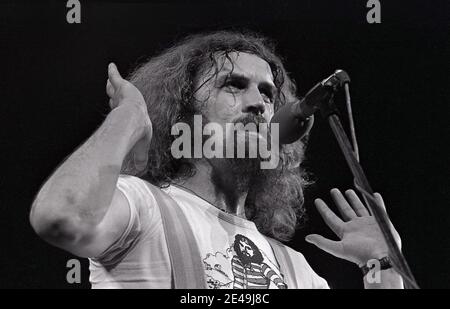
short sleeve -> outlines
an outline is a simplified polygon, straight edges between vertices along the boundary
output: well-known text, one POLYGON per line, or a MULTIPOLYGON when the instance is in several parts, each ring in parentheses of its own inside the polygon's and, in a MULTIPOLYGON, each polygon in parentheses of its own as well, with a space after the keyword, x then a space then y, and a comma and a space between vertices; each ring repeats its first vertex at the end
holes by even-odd
POLYGON ((129 220, 125 229, 121 236, 97 258, 92 260, 99 262, 104 265, 111 265, 120 261, 133 247, 139 240, 142 233, 147 232, 151 229, 151 220, 154 216, 154 207, 156 202, 153 196, 144 181, 136 177, 127 175, 120 175, 116 187, 125 197, 128 203, 130 213, 129 220))

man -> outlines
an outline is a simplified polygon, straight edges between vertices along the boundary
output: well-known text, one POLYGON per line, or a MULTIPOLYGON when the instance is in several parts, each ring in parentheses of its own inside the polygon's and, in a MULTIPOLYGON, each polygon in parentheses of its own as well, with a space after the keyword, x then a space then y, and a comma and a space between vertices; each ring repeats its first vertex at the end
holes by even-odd
MULTIPOLYGON (((265 142, 261 134, 242 130, 229 132, 227 124, 268 124, 275 110, 288 101, 296 98, 294 85, 272 47, 265 39, 249 34, 218 32, 212 34, 193 36, 150 60, 135 71, 129 81, 123 79, 114 64, 108 66, 107 92, 112 110, 98 130, 58 168, 41 189, 32 206, 30 221, 36 232, 48 242, 79 256, 90 258, 91 281, 93 288, 167 288, 179 286, 179 264, 187 261, 200 262, 200 267, 183 267, 187 278, 201 277, 200 286, 202 281, 210 288, 231 288, 237 286, 235 238, 239 234, 251 241, 263 258, 257 263, 272 272, 270 278, 279 278, 271 287, 304 288, 328 288, 326 281, 315 274, 302 255, 276 242, 272 238, 285 241, 293 235, 297 221, 302 213, 304 179, 299 166, 303 156, 304 145, 302 141, 280 148, 277 168, 264 170, 260 168, 261 157, 244 159, 197 156, 174 157, 172 147, 176 136, 171 134, 175 124, 186 123, 195 131, 194 115, 201 115, 204 124, 214 124, 223 131, 225 140, 239 136, 244 137, 246 151, 250 152, 254 144, 249 141, 265 142), (190 245, 184 248, 192 254, 187 257, 175 250, 186 242, 190 245), (169 223, 174 217, 181 218, 178 224, 169 223), (177 215, 166 213, 175 210, 177 215)), ((335 242, 316 235, 309 235, 306 240, 332 254, 363 267, 369 260, 387 257, 387 247, 376 224, 353 191, 347 191, 345 196, 335 189, 330 192, 343 216, 343 221, 329 210, 322 200, 316 200, 316 206, 326 222, 342 240, 335 242)), ((391 269, 381 270, 381 281, 375 283, 365 280, 365 287, 402 287, 401 278, 391 269)), ((376 196, 382 206, 381 196, 376 196)))
POLYGON ((282 289, 286 287, 286 285, 280 275, 279 275, 268 265, 264 262, 264 258, 257 246, 249 239, 242 235, 239 234, 235 236, 235 241, 233 247, 236 254, 232 260, 232 266, 234 279, 233 288, 238 289, 257 288, 261 289, 270 287, 270 284, 275 284, 278 288, 282 289))

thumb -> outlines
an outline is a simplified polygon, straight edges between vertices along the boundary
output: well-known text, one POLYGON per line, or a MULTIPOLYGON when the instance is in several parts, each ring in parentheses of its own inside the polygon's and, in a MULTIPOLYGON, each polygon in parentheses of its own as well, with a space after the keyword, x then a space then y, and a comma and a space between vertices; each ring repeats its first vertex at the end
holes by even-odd
POLYGON ((313 244, 322 250, 337 257, 342 257, 342 247, 341 242, 328 239, 320 235, 314 234, 310 234, 305 237, 305 240, 310 243, 313 244))
POLYGON ((118 70, 117 66, 113 63, 110 63, 108 66, 108 78, 114 89, 117 90, 120 86, 123 81, 123 79, 121 75, 118 70))
POLYGON ((147 128, 147 131, 145 135, 137 142, 132 151, 133 153, 133 161, 135 168, 139 171, 144 171, 147 166, 150 146, 151 141, 153 132, 151 122, 147 128))
POLYGON ((149 144, 141 140, 135 147, 133 157, 134 155, 134 163, 137 170, 142 171, 146 168, 148 161, 148 156, 149 144))

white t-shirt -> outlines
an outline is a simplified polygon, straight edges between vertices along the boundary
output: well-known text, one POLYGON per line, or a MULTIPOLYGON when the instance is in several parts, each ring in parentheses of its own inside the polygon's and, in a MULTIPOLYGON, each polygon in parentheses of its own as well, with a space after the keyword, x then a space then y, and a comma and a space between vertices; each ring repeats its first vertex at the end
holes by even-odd
MULTIPOLYGON (((187 218, 195 237, 205 269, 206 281, 210 288, 236 289, 249 288, 287 288, 271 247, 265 237, 259 233, 253 222, 223 212, 199 197, 177 186, 171 186, 163 190, 174 199, 187 218)), ((127 199, 130 207, 130 217, 127 227, 122 236, 99 257, 90 259, 90 280, 93 288, 171 288, 172 284, 170 260, 159 208, 153 195, 143 180, 133 176, 120 175, 117 186, 127 199)), ((288 248, 292 252, 300 257, 295 266, 295 279, 299 288, 328 288, 327 282, 314 272, 301 254, 288 248)))

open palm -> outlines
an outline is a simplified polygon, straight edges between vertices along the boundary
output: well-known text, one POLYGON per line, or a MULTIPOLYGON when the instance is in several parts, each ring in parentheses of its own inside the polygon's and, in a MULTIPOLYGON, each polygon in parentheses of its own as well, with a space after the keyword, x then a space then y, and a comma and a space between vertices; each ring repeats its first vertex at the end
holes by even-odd
MULTIPOLYGON (((364 265, 369 259, 379 259, 388 255, 388 248, 381 231, 376 222, 353 190, 347 190, 344 195, 337 189, 332 189, 331 195, 339 210, 342 216, 342 220, 334 212, 330 210, 326 203, 320 199, 315 199, 315 204, 319 212, 326 223, 340 239, 339 241, 334 241, 315 234, 307 235, 306 240, 323 250, 337 257, 353 262, 360 266, 364 265)), ((380 194, 376 193, 374 194, 378 207, 380 207, 385 211, 384 203, 380 194)), ((401 245, 400 237, 393 225, 389 222, 392 231, 399 246, 401 245)))

